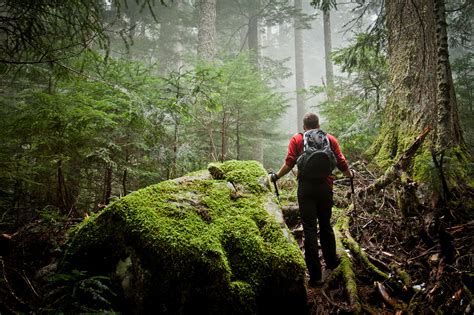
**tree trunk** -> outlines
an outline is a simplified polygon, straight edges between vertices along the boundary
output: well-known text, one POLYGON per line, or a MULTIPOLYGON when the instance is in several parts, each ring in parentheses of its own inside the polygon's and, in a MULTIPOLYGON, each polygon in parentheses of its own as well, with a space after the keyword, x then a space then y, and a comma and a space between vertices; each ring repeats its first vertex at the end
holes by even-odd
MULTIPOLYGON (((303 46, 303 30, 300 21, 299 17, 295 17, 294 22, 295 46, 295 67, 296 89, 297 120, 297 130, 302 132, 302 127, 303 117, 305 113, 305 99, 302 93, 305 87, 304 80, 304 69, 303 46)), ((302 0, 295 0, 294 5, 296 10, 301 11, 302 9, 302 0)))
MULTIPOLYGON (((255 68, 256 73, 259 68, 259 58, 260 54, 259 35, 259 16, 255 14, 260 11, 260 0, 255 0, 253 11, 250 14, 249 22, 248 39, 248 45, 249 51, 251 55, 251 60, 255 68)), ((262 162, 264 157, 263 144, 264 143, 262 134, 262 130, 257 130, 254 138, 252 141, 252 159, 262 162)))
MULTIPOLYGON (((183 43, 183 39, 182 35, 185 31, 183 26, 182 23, 178 23, 176 27, 177 31, 175 44, 176 60, 176 67, 178 70, 182 68, 184 64, 183 60, 183 56, 185 48, 184 49, 183 43)), ((176 11, 180 14, 182 14, 183 8, 183 4, 182 0, 174 0, 173 3, 174 6, 176 11)))
POLYGON ((104 182, 104 196, 103 203, 106 205, 108 205, 110 201, 112 192, 112 166, 109 164, 108 164, 105 169, 104 182))
POLYGON ((330 101, 334 101, 334 83, 333 66, 331 58, 332 46, 331 31, 330 10, 324 10, 323 13, 324 40, 325 56, 326 83, 327 92, 327 96, 330 101))
POLYGON ((221 149, 220 160, 221 162, 225 161, 226 157, 227 146, 226 145, 226 136, 227 138, 226 132, 227 126, 227 122, 226 118, 227 118, 225 110, 224 109, 221 125, 221 149))
POLYGON ((128 150, 129 149, 125 148, 125 167, 123 172, 122 181, 123 196, 127 195, 127 187, 128 173, 128 169, 127 169, 129 161, 129 155, 128 150))
POLYGON ((168 6, 161 6, 160 9, 164 12, 161 14, 162 18, 160 22, 160 30, 158 44, 159 59, 167 61, 160 64, 160 73, 165 74, 171 71, 177 71, 182 64, 182 45, 180 25, 180 21, 177 21, 178 13, 182 6, 182 0, 174 0, 173 3, 168 6))
POLYGON ((251 12, 249 12, 248 29, 248 48, 251 55, 253 63, 256 69, 260 68, 259 67, 260 44, 259 41, 259 16, 258 14, 260 10, 260 0, 256 0, 252 2, 251 8, 251 12))
POLYGON ((178 142, 179 141, 178 137, 179 133, 179 119, 176 115, 174 118, 174 127, 173 144, 173 148, 172 159, 171 164, 168 170, 168 174, 167 178, 170 179, 176 177, 177 163, 178 142))
POLYGON ((126 167, 123 172, 122 182, 123 196, 127 195, 127 184, 128 172, 126 167))
POLYGON ((436 28, 437 60, 437 137, 437 150, 440 151, 449 146, 454 139, 454 145, 460 145, 462 137, 460 131, 456 99, 449 60, 447 26, 445 12, 445 5, 443 0, 435 0, 436 28))
POLYGON ((68 205, 66 199, 66 190, 63 171, 62 170, 62 160, 57 161, 57 195, 58 205, 60 205, 60 208, 67 211, 68 205))
POLYGON ((198 43, 198 53, 199 57, 205 60, 213 60, 216 53, 216 0, 199 0, 199 20, 198 43))
POLYGON ((239 160, 240 160, 241 156, 240 139, 240 111, 238 108, 237 112, 236 127, 236 159, 239 160))
MULTIPOLYGON (((432 128, 431 136, 422 148, 422 153, 415 159, 412 172, 422 171, 431 161, 430 147, 439 142, 444 143, 444 148, 450 150, 462 145, 462 141, 453 86, 447 54, 446 36, 440 33, 444 40, 437 44, 436 33, 446 26, 442 18, 438 17, 438 22, 435 13, 435 0, 415 0, 411 1, 395 0, 385 2, 387 17, 389 63, 389 77, 391 84, 391 91, 388 96, 379 136, 370 150, 378 164, 385 167, 391 164, 410 144, 412 140, 426 128, 432 128)), ((424 174, 418 174, 420 179, 424 174)))

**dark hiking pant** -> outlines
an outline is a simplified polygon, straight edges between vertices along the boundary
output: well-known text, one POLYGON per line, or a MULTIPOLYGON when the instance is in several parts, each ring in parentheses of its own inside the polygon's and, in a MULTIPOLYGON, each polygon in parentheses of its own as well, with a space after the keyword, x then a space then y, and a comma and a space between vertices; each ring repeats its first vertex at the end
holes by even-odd
POLYGON ((304 233, 305 260, 308 268, 311 279, 318 280, 321 278, 321 266, 319 256, 319 249, 317 237, 318 227, 319 222, 321 250, 322 249, 323 256, 328 269, 334 269, 338 264, 338 259, 336 254, 335 237, 330 221, 332 213, 333 199, 333 194, 332 189, 325 180, 317 181, 309 181, 299 180, 298 189, 298 200, 300 213, 303 225, 304 233))

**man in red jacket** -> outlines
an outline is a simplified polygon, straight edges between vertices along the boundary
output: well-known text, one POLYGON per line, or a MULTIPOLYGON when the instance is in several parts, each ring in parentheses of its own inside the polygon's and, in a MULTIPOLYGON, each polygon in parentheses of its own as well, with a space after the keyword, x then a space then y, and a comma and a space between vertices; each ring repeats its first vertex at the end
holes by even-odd
MULTIPOLYGON (((333 193, 332 189, 334 177, 330 175, 319 179, 311 178, 311 179, 298 176, 298 191, 297 191, 299 207, 305 236, 304 244, 305 248, 305 258, 310 276, 309 285, 314 286, 321 284, 321 280, 322 276, 317 236, 317 224, 319 221, 321 247, 326 265, 326 269, 334 269, 340 264, 336 254, 335 237, 330 221, 332 213, 333 197, 333 193)), ((277 173, 271 174, 271 179, 274 183, 280 178, 288 173, 295 165, 298 158, 304 151, 304 135, 300 133, 291 138, 288 148, 288 152, 285 161, 277 173)), ((337 167, 347 177, 352 177, 352 172, 350 171, 346 160, 340 149, 337 139, 330 134, 326 134, 337 162, 337 167)), ((319 129, 319 119, 317 115, 313 113, 306 113, 303 119, 303 128, 305 132, 314 129, 319 129)))

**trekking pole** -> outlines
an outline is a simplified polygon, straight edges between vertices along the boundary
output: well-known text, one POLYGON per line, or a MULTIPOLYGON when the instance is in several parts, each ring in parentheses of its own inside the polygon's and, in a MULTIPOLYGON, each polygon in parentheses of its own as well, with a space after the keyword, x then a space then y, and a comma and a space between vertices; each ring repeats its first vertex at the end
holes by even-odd
MULTIPOLYGON (((277 186, 276 181, 270 180, 273 182, 275 190, 275 192, 278 202, 280 202, 278 187, 277 186)), ((275 172, 271 171, 267 173, 270 175, 275 174, 273 173, 275 172)))
POLYGON ((354 182, 353 180, 354 176, 352 172, 352 177, 350 178, 351 192, 351 196, 353 207, 353 211, 356 212, 355 197, 354 182))
POLYGON ((277 197, 278 202, 280 202, 279 193, 278 188, 276 182, 273 182, 275 190, 275 193, 277 197))

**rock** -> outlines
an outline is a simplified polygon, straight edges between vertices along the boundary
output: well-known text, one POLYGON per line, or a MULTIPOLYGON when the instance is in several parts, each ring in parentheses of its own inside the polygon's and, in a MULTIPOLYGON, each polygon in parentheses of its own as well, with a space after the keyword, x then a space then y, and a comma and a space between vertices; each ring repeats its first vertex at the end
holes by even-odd
POLYGON ((86 271, 87 276, 105 276, 115 280, 119 289, 116 294, 123 297, 122 305, 110 307, 117 311, 140 313, 165 313, 176 314, 191 313, 220 314, 283 313, 304 313, 306 309, 305 269, 304 260, 298 246, 284 224, 282 215, 265 183, 266 173, 260 163, 252 161, 229 161, 210 165, 209 172, 205 171, 178 179, 163 182, 132 193, 113 203, 96 215, 85 220, 71 231, 65 254, 59 269, 63 272, 74 270, 86 271))

